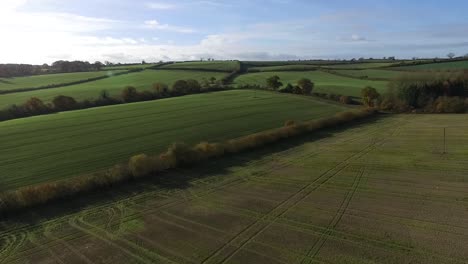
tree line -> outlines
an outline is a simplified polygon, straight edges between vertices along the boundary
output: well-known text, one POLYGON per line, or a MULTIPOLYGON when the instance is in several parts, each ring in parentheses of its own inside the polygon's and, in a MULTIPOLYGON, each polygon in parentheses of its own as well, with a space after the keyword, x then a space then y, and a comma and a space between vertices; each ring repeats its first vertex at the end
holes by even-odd
POLYGON ((23 64, 0 64, 0 78, 6 78, 27 76, 44 74, 53 73, 64 73, 79 72, 96 71, 100 71, 104 65, 100 62, 91 63, 86 61, 67 61, 61 60, 53 63, 49 66, 48 64, 39 65, 23 64))
POLYGON ((170 87, 163 83, 158 82, 153 84, 151 90, 139 91, 134 86, 128 86, 123 89, 119 95, 115 96, 111 96, 106 90, 102 90, 97 98, 92 100, 88 100, 78 101, 71 96, 59 95, 55 97, 49 102, 44 102, 40 99, 36 97, 32 97, 22 104, 18 105, 14 104, 0 111, 0 121, 26 117, 53 113, 65 111, 84 109, 103 106, 153 100, 186 95, 207 92, 224 90, 229 88, 218 85, 215 77, 201 82, 192 79, 186 80, 178 80, 170 87))
POLYGON ((466 97, 468 93, 468 70, 461 72, 433 72, 405 74, 391 81, 388 90, 382 95, 378 93, 376 89, 369 87, 362 90, 362 96, 364 104, 373 107, 378 107, 383 110, 398 112, 407 112, 411 111, 416 112, 439 113, 460 113, 468 111, 468 101, 466 97))

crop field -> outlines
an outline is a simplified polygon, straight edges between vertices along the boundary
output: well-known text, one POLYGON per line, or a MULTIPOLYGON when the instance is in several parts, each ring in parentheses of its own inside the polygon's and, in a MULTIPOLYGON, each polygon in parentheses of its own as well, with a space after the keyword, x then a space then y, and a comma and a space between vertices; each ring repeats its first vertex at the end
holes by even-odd
POLYGON ((0 108, 6 107, 12 104, 22 104, 32 97, 37 97, 46 102, 51 101, 55 96, 62 95, 71 96, 78 100, 90 99, 97 98, 102 90, 105 90, 112 96, 120 95, 121 91, 127 86, 133 86, 142 91, 151 89, 152 85, 157 82, 161 82, 171 86, 176 81, 182 79, 192 79, 201 80, 204 78, 208 79, 212 77, 220 79, 225 75, 224 73, 214 72, 188 71, 154 70, 146 70, 141 72, 132 73, 82 84, 42 90, 10 94, 0 95, 0 108))
POLYGON ((351 76, 357 78, 366 78, 383 79, 390 80, 396 78, 404 73, 400 71, 385 70, 377 69, 365 69, 363 70, 334 70, 335 73, 351 76))
POLYGON ((402 115, 388 117, 342 129, 323 131, 318 134, 236 156, 213 161, 196 167, 169 172, 160 179, 133 184, 112 190, 112 194, 100 193, 89 198, 97 201, 83 209, 80 202, 62 204, 69 210, 34 210, 27 213, 34 216, 35 222, 3 221, 0 234, 1 243, 0 258, 1 263, 77 263, 334 263, 466 263, 468 259, 468 163, 468 127, 461 127, 468 119, 467 115, 402 115), (442 127, 447 127, 447 154, 442 155, 442 127))
POLYGON ((23 77, 9 78, 0 78, 0 91, 5 90, 12 90, 24 88, 33 88, 50 85, 68 83, 102 76, 111 75, 114 73, 120 71, 97 71, 95 72, 85 72, 69 73, 55 74, 39 75, 23 77))
POLYGON ((93 172, 127 160, 130 156, 141 153, 156 154, 166 150, 169 145, 176 142, 184 142, 188 144, 195 144, 204 140, 215 141, 233 138, 272 128, 281 127, 286 120, 310 120, 331 115, 349 109, 338 104, 326 103, 312 98, 257 91, 236 90, 230 91, 194 95, 154 101, 96 108, 0 122, 0 170, 2 174, 0 181, 0 191, 9 190, 23 186, 66 178, 93 172))
POLYGON ((371 86, 382 92, 387 88, 387 81, 379 81, 363 80, 345 77, 332 74, 320 71, 298 72, 280 72, 271 72, 253 73, 242 75, 235 79, 234 82, 237 85, 256 84, 266 86, 266 79, 274 75, 278 75, 280 78, 284 86, 288 83, 294 84, 302 78, 308 78, 315 83, 314 92, 332 93, 353 96, 359 97, 360 95, 361 89, 367 86, 371 86))
POLYGON ((160 68, 165 69, 169 69, 173 68, 177 69, 198 70, 208 70, 219 71, 232 72, 238 69, 239 67, 239 62, 235 61, 212 61, 208 62, 182 62, 165 65, 160 68))
POLYGON ((406 70, 458 70, 467 69, 468 71, 468 60, 464 60, 466 61, 447 62, 437 63, 425 64, 409 66, 405 66, 393 68, 391 69, 406 70))

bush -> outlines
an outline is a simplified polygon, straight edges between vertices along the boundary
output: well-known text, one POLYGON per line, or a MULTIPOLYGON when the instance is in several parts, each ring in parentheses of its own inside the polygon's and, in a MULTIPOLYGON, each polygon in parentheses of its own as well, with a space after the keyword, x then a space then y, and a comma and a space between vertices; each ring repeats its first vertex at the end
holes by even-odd
POLYGON ((351 104, 352 102, 352 101, 351 97, 347 96, 340 96, 339 98, 339 102, 343 104, 351 104))
POLYGON ((55 110, 60 111, 64 111, 77 109, 78 105, 76 101, 73 97, 60 95, 58 96, 56 96, 52 101, 53 105, 55 110))
POLYGON ((138 101, 139 97, 139 94, 134 86, 128 86, 124 88, 121 94, 122 99, 126 102, 134 102, 138 101))
POLYGON ((162 83, 154 83, 153 85, 153 89, 157 95, 165 96, 166 95, 169 93, 169 88, 166 84, 162 83))
POLYGON ((375 88, 371 87, 368 86, 361 90, 361 94, 363 99, 364 105, 368 106, 369 107, 373 107, 376 105, 376 101, 380 96, 380 95, 375 88))
POLYGON ((303 78, 298 81, 298 86, 301 90, 301 93, 305 95, 310 95, 314 87, 314 83, 309 79, 305 78, 303 78))

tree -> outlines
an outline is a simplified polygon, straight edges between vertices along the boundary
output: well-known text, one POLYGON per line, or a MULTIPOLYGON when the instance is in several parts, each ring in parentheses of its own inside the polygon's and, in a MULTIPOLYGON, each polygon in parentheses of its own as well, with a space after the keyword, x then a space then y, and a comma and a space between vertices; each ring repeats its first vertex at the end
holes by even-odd
POLYGON ((53 105, 55 109, 60 111, 67 110, 77 109, 77 104, 76 100, 72 97, 60 95, 58 96, 56 96, 52 101, 53 105))
POLYGON ((104 65, 102 62, 98 61, 97 60, 94 64, 95 69, 98 71, 100 71, 104 65))
POLYGON ((172 87, 172 91, 177 94, 184 94, 188 93, 189 88, 188 85, 187 81, 183 80, 179 80, 175 82, 172 87))
POLYGON ((160 95, 164 95, 168 93, 169 89, 167 85, 163 83, 154 83, 153 85, 153 89, 156 93, 160 95))
POLYGON ((105 90, 101 90, 99 97, 101 99, 106 100, 110 98, 110 96, 107 90, 103 89, 105 90))
POLYGON ((267 78, 266 83, 268 88, 275 90, 276 90, 282 86, 283 85, 280 81, 280 77, 276 75, 274 76, 270 76, 272 77, 267 78))
POLYGON ((289 83, 286 85, 287 86, 279 90, 279 92, 284 93, 293 93, 294 91, 294 87, 289 83))
POLYGON ((314 87, 314 83, 309 79, 305 78, 303 78, 298 81, 298 85, 301 89, 302 90, 302 94, 306 95, 310 95, 314 87))
POLYGON ((455 55, 452 51, 451 53, 448 53, 447 56, 448 57, 451 59, 452 59, 456 56, 455 55))
POLYGON ((188 90, 187 92, 192 93, 198 93, 201 91, 201 87, 200 83, 197 80, 191 79, 187 80, 186 79, 188 90))
POLYGON ((363 101, 366 106, 373 107, 375 106, 375 100, 379 98, 380 96, 380 95, 375 88, 369 86, 362 89, 361 93, 363 100, 363 101))
POLYGON ((24 105, 25 110, 33 114, 38 114, 47 113, 49 110, 49 108, 44 104, 42 100, 41 100, 36 97, 33 97, 29 99, 24 105))
POLYGON ((128 87, 125 87, 121 94, 122 98, 125 102, 133 102, 138 100, 138 97, 139 95, 135 87, 131 86, 126 86, 128 87))

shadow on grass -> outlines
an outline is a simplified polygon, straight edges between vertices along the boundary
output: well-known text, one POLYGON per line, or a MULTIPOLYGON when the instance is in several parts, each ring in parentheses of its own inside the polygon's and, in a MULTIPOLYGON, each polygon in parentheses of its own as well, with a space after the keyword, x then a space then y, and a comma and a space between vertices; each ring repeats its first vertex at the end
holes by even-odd
POLYGON ((209 176, 227 174, 229 173, 229 168, 236 166, 243 166, 252 161, 257 160, 269 155, 287 150, 301 145, 308 142, 311 142, 326 138, 334 137, 334 133, 343 131, 347 129, 371 125, 384 118, 390 115, 380 114, 355 123, 322 130, 300 136, 282 140, 273 144, 252 150, 229 155, 203 162, 197 165, 185 167, 180 169, 174 169, 158 175, 148 177, 136 180, 133 180, 103 189, 86 193, 76 196, 51 202, 47 204, 31 208, 4 216, 2 222, 8 226, 8 222, 20 223, 33 225, 46 220, 55 218, 78 212, 84 209, 114 201, 116 201, 149 191, 160 190, 182 190, 190 187, 194 180, 201 179, 209 176))

